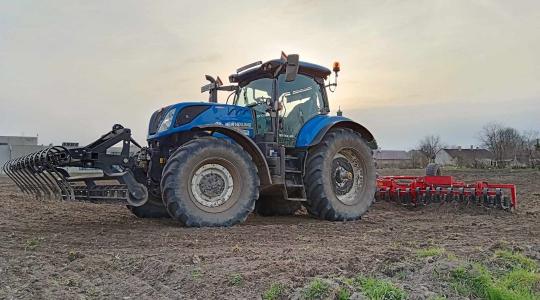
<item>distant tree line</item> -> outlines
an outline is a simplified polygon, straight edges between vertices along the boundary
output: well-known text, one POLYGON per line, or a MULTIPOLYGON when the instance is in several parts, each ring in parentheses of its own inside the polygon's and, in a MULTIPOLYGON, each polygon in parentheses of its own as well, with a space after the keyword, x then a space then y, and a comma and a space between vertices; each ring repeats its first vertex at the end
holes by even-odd
MULTIPOLYGON (((532 130, 527 130, 521 132, 514 128, 503 125, 499 123, 489 123, 484 126, 478 135, 478 139, 482 147, 490 151, 493 155, 493 159, 498 167, 504 167, 512 163, 517 162, 524 166, 536 167, 540 165, 540 135, 538 131, 532 130)), ((421 139, 418 144, 416 150, 426 156, 427 160, 434 160, 438 152, 442 149, 447 147, 438 135, 428 135, 421 139)), ((414 159, 419 161, 419 158, 414 159)))
POLYGON ((536 152, 540 150, 539 134, 538 131, 528 130, 520 133, 519 131, 514 128, 505 126, 498 123, 492 123, 485 125, 479 135, 482 146, 491 151, 494 155, 496 161, 501 162, 511 159, 518 159, 527 160, 532 167, 534 167, 536 162, 536 152))

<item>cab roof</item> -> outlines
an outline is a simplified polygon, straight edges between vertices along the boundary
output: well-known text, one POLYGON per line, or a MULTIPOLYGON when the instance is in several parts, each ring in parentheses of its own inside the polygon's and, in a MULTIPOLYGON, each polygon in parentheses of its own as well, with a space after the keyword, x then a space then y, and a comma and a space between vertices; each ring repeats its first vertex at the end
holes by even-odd
MULTIPOLYGON (((248 82, 258 78, 266 77, 269 78, 273 77, 273 75, 281 65, 282 69, 279 73, 284 73, 285 69, 286 61, 279 59, 275 59, 266 62, 257 67, 254 67, 238 73, 229 76, 229 81, 232 83, 239 83, 241 86, 243 82, 248 82)), ((330 69, 319 65, 301 61, 300 60, 298 73, 315 77, 326 79, 331 73, 330 69)))

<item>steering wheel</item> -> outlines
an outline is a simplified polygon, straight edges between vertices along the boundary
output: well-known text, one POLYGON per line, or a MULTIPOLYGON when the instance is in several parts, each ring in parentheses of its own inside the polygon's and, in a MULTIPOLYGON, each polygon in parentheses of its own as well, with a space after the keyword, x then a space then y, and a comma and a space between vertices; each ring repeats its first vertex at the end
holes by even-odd
POLYGON ((262 96, 254 99, 256 101, 247 105, 249 107, 251 107, 259 105, 263 105, 267 106, 268 104, 268 100, 272 100, 271 99, 270 97, 266 97, 262 96))

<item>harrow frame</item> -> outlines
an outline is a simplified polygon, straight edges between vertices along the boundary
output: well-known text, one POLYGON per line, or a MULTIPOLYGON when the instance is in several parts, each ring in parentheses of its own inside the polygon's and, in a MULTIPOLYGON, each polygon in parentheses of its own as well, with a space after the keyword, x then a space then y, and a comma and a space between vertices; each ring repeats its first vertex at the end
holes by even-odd
POLYGON ((517 207, 517 203, 516 188, 514 184, 497 184, 480 181, 469 183, 455 180, 452 176, 380 176, 377 180, 376 200, 391 200, 406 205, 415 206, 426 205, 430 203, 460 203, 469 205, 474 204, 481 206, 503 209, 509 211, 517 207))

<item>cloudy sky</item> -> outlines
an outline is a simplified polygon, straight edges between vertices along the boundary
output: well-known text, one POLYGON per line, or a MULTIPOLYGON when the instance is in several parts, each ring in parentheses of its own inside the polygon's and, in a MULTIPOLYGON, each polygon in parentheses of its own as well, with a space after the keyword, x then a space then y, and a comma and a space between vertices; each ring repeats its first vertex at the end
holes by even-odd
POLYGON ((540 130, 540 1, 439 1, 308 1, 10 1, 0 0, 0 135, 39 135, 39 143, 70 141, 89 142, 108 130, 116 122, 133 129, 136 139, 143 141, 149 116, 156 109, 175 102, 208 99, 200 91, 204 74, 220 75, 225 79, 237 67, 254 61, 277 58, 281 51, 300 54, 300 59, 330 66, 335 59, 341 62, 340 84, 330 100, 333 112, 339 107, 349 116, 372 130, 384 149, 410 149, 425 134, 439 134, 448 145, 477 145, 477 133, 486 122, 498 121, 521 130, 532 129, 540 130))

